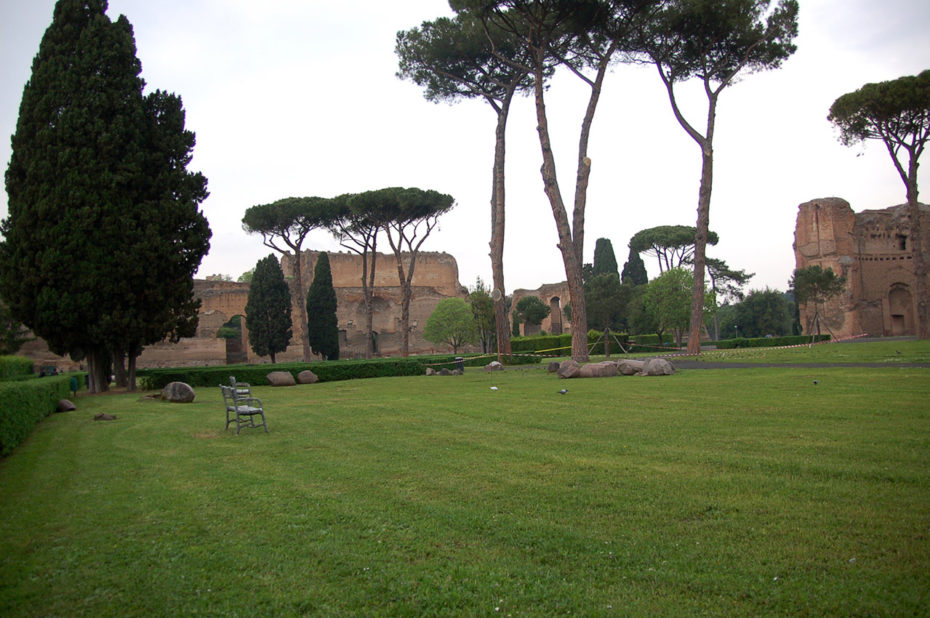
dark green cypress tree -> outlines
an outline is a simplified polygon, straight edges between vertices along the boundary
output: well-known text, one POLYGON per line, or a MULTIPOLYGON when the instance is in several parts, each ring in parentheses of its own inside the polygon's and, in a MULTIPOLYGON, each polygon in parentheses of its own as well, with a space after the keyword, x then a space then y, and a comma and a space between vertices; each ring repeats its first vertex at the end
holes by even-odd
POLYGON ((32 67, 32 76, 24 88, 6 181, 10 213, 0 226, 4 239, 0 246, 0 290, 13 315, 46 341, 54 352, 87 357, 92 391, 106 390, 109 353, 137 355, 143 345, 171 336, 193 333, 197 306, 192 295, 192 275, 208 248, 209 228, 196 206, 206 197, 206 179, 186 171, 194 135, 183 131, 183 111, 154 94, 146 104, 131 24, 122 16, 114 23, 106 15, 106 0, 59 0, 32 67))
POLYGON ((611 240, 604 238, 600 238, 596 241, 594 253, 593 271, 592 275, 595 276, 608 273, 618 275, 618 266, 612 246, 611 240))
POLYGON ((313 352, 320 355, 326 360, 334 360, 339 358, 339 337, 337 313, 337 300, 333 284, 330 264, 327 252, 321 252, 314 269, 314 277, 308 291, 306 302, 307 309, 309 342, 313 352))
POLYGON ((285 279, 280 266, 273 254, 257 261, 249 290, 246 308, 246 321, 250 345, 257 355, 270 356, 273 364, 278 352, 285 351, 292 337, 291 302, 290 288, 285 279))
POLYGON ((644 285, 648 283, 648 276, 643 262, 638 252, 631 248, 628 259, 623 268, 621 275, 621 282, 627 284, 631 284, 635 286, 644 285))

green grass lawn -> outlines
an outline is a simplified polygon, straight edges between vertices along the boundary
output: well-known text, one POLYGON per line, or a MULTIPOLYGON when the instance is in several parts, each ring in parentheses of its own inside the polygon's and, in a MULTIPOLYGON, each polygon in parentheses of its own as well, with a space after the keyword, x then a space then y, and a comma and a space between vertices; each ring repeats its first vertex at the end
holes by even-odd
POLYGON ((0 467, 0 615, 558 615, 925 615, 930 604, 930 369, 880 368, 692 370, 661 378, 623 377, 564 381, 536 367, 489 374, 471 368, 461 377, 383 378, 254 391, 264 400, 271 432, 225 430, 220 389, 199 389, 195 403, 186 405, 144 400, 137 394, 78 397, 79 411, 49 417, 0 467), (115 422, 94 422, 92 416, 103 411, 118 415, 115 422))

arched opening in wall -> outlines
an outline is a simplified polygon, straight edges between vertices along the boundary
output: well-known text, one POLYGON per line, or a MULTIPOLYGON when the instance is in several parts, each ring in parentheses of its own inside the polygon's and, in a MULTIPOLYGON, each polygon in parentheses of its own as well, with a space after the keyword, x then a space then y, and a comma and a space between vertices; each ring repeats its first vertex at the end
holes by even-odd
POLYGON ((236 314, 217 331, 217 337, 225 339, 226 345, 226 364, 235 364, 246 363, 248 360, 248 354, 244 334, 244 316, 236 314))
POLYGON ((908 287, 906 284, 899 283, 893 285, 888 296, 888 303, 891 322, 890 326, 891 330, 890 335, 897 336, 909 335, 915 333, 912 311, 912 296, 908 287))
POLYGON ((551 334, 562 334, 563 330, 562 323, 562 314, 559 296, 555 296, 550 299, 551 334))

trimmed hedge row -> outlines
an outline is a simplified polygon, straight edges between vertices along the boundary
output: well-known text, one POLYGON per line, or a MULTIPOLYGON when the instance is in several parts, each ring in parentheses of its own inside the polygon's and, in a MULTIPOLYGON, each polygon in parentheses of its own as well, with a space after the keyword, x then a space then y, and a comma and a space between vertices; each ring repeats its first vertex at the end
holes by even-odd
POLYGON ((0 356, 0 380, 7 380, 13 378, 18 378, 31 375, 33 374, 33 363, 31 359, 24 357, 7 355, 9 356, 0 356))
POLYGON ((39 380, 19 381, 0 383, 0 456, 6 456, 29 436, 37 423, 55 411, 59 400, 68 397, 70 388, 70 376, 55 376, 39 380))
MULTIPOLYGON (((513 353, 532 354, 537 353, 555 356, 571 356, 571 334, 563 334, 559 335, 545 335, 513 337, 511 343, 513 353)), ((589 354, 600 355, 605 354, 605 349, 601 331, 589 330, 587 338, 589 354)), ((619 339, 625 346, 632 340, 626 333, 611 332, 611 353, 620 353, 615 338, 619 339)))
POLYGON ((729 349, 759 347, 777 347, 807 344, 813 342, 827 341, 831 339, 829 334, 809 336, 809 335, 788 336, 761 338, 739 338, 717 341, 716 344, 717 349, 729 349))
MULTIPOLYGON (((283 363, 254 365, 250 364, 138 370, 137 375, 141 389, 158 390, 173 381, 185 382, 191 386, 210 387, 229 384, 229 376, 235 376, 236 380, 256 386, 270 385, 266 376, 273 371, 287 371, 296 377, 299 372, 308 369, 318 376, 321 382, 381 377, 415 376, 424 374, 427 367, 437 369, 454 368, 455 355, 416 356, 415 357, 360 360, 321 361, 307 363, 283 363)), ((465 358, 465 366, 482 367, 494 359, 485 356, 465 358)), ((527 358, 513 357, 505 359, 506 364, 539 363, 539 358, 527 358)))

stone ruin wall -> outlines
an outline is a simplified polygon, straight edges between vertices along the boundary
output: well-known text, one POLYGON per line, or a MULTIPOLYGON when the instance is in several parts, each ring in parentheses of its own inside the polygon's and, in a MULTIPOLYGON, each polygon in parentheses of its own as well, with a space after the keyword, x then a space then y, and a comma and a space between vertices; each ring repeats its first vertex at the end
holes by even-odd
MULTIPOLYGON (((245 314, 249 285, 244 283, 198 279, 194 281, 194 295, 202 301, 196 337, 183 339, 175 344, 165 342, 147 346, 137 361, 139 367, 203 366, 238 362, 261 363, 270 362, 270 357, 258 357, 248 345, 248 332, 243 319, 242 347, 217 336, 217 332, 232 316, 245 314)), ((422 252, 418 255, 413 281, 413 291, 410 307, 410 354, 443 353, 450 351, 448 346, 438 346, 422 338, 426 321, 441 300, 451 297, 467 298, 467 289, 458 282, 458 267, 454 257, 445 253, 422 252)), ((342 358, 364 357, 365 348, 365 308, 361 285, 361 261, 359 256, 349 253, 328 253, 337 297, 337 310, 342 358)), ((378 336, 378 356, 399 356, 402 342, 400 330, 401 290, 394 255, 379 254, 377 260, 373 327, 378 336)), ((24 345, 20 353, 34 360, 36 366, 53 365, 64 371, 80 369, 82 364, 54 354, 40 338, 24 345)), ((278 362, 302 361, 302 348, 296 336, 300 324, 296 303, 291 310, 295 336, 287 350, 275 356, 278 362)), ((305 293, 309 289, 319 252, 302 252, 302 271, 305 293)), ((293 285, 293 256, 283 256, 282 269, 293 285)))
MULTIPOLYGON (((822 330, 840 338, 866 334, 874 336, 916 335, 916 299, 914 295, 914 272, 910 241, 910 221, 906 205, 854 213, 846 200, 834 197, 813 200, 800 205, 797 219, 794 248, 797 268, 819 265, 847 278, 846 291, 826 304, 821 318, 822 330)), ((930 207, 920 204, 923 248, 930 247, 930 207)), ((805 327, 813 308, 801 306, 801 324, 805 327)))
POLYGON ((567 280, 559 283, 545 284, 534 290, 518 289, 513 291, 513 299, 511 307, 511 321, 517 304, 524 296, 537 296, 545 303, 550 306, 550 313, 539 326, 522 324, 520 326, 521 335, 532 335, 544 331, 550 334, 571 333, 571 325, 564 313, 565 306, 570 303, 571 298, 569 292, 567 280))

